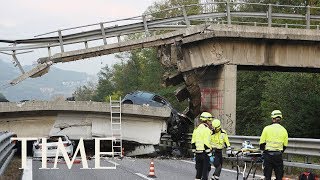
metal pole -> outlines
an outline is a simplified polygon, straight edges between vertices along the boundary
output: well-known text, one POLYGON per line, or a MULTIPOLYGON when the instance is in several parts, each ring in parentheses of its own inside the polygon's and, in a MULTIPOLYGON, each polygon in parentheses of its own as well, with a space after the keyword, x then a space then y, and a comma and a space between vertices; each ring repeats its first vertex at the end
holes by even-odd
POLYGON ((230 4, 228 0, 226 3, 227 17, 227 22, 230 26, 231 22, 231 18, 230 9, 230 4))
POLYGON ((306 6, 306 29, 310 29, 310 6, 308 6, 310 5, 306 6))
POLYGON ((58 30, 59 40, 61 52, 64 52, 63 42, 61 30, 58 30))
POLYGON ((14 61, 20 70, 23 75, 25 72, 23 68, 18 60, 16 56, 16 52, 14 49, 13 52, 12 56, 14 61))
POLYGON ((272 25, 272 6, 270 3, 268 6, 268 27, 271 27, 272 25))
POLYGON ((183 15, 185 20, 185 22, 188 28, 189 26, 190 28, 190 21, 188 19, 186 11, 185 6, 182 6, 183 15))
POLYGON ((107 43, 105 31, 103 23, 100 23, 100 26, 102 34, 104 45, 107 45, 107 43))

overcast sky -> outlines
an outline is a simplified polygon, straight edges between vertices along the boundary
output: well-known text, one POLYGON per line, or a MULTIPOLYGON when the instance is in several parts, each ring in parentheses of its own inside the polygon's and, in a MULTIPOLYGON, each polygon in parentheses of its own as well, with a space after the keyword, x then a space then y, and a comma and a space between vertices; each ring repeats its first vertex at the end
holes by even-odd
MULTIPOLYGON (((0 8, 0 39, 16 39, 31 38, 36 35, 60 29, 107 21, 140 15, 155 1, 160 1, 158 0, 2 0, 0 8)), ((55 65, 58 68, 90 73, 91 74, 96 74, 106 63, 111 64, 117 61, 113 55, 109 55, 98 58, 93 58, 55 65)), ((18 58, 23 65, 31 64, 40 57, 47 56, 47 51, 37 51, 24 55, 19 55, 18 58)), ((11 57, 6 55, 0 54, 0 58, 10 62, 11 57)), ((5 44, 0 44, 2 47, 5 44)))

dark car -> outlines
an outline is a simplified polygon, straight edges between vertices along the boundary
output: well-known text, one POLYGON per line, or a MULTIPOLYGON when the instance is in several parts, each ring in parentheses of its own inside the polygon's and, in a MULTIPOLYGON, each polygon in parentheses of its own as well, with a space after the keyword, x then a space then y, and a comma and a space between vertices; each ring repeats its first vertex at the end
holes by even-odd
POLYGON ((170 108, 171 110, 171 116, 168 121, 168 127, 167 131, 171 136, 172 140, 177 142, 181 141, 185 141, 185 134, 187 133, 188 127, 187 129, 189 123, 191 123, 190 119, 181 113, 180 113, 175 109, 172 106, 166 99, 154 93, 142 91, 136 91, 128 94, 123 98, 122 103, 125 104, 134 104, 139 105, 148 104, 149 106, 160 107, 166 106, 170 108))
POLYGON ((67 96, 66 101, 75 101, 75 97, 73 96, 72 97, 68 97, 67 96))
POLYGON ((140 105, 147 104, 151 106, 158 107, 167 106, 171 109, 173 109, 170 103, 164 98, 156 94, 148 92, 142 91, 136 91, 128 94, 123 98, 122 103, 125 104, 133 104, 140 105))

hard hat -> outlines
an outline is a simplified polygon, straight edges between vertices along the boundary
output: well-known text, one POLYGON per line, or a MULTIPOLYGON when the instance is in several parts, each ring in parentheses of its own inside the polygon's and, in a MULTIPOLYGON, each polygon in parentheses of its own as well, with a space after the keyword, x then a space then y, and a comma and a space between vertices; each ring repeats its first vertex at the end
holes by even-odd
POLYGON ((208 112, 203 112, 200 116, 200 120, 204 121, 211 120, 212 120, 212 115, 208 112))
POLYGON ((273 112, 272 110, 271 117, 271 118, 275 118, 278 117, 282 118, 283 117, 281 111, 279 110, 274 110, 273 112))
POLYGON ((219 119, 214 119, 212 122, 212 127, 216 129, 220 128, 221 127, 221 123, 219 119))

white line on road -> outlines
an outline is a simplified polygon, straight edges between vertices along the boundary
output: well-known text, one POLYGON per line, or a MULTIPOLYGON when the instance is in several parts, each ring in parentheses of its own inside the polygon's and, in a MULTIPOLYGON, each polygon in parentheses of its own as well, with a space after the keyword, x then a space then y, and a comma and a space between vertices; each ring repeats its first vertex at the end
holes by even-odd
POLYGON ((110 160, 107 161, 110 162, 110 163, 115 165, 116 166, 121 165, 117 163, 110 160))
POLYGON ((23 170, 23 173, 22 180, 31 180, 33 179, 32 172, 32 159, 27 159, 27 168, 23 170))
MULTIPOLYGON (((225 169, 223 168, 222 170, 227 172, 236 173, 238 172, 234 170, 225 169)), ((196 164, 194 163, 196 162, 184 160, 180 160, 180 161, 192 164, 196 164)), ((259 175, 255 175, 256 177, 263 178, 264 176, 259 175)), ((211 168, 216 168, 213 166, 211 166, 211 168)))
POLYGON ((154 180, 152 178, 148 178, 148 177, 140 173, 134 173, 137 175, 145 179, 150 180, 154 180))

